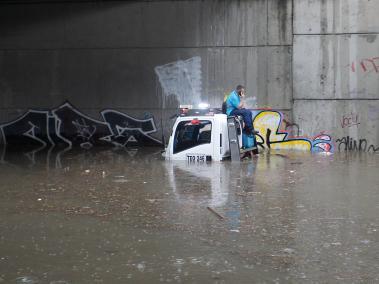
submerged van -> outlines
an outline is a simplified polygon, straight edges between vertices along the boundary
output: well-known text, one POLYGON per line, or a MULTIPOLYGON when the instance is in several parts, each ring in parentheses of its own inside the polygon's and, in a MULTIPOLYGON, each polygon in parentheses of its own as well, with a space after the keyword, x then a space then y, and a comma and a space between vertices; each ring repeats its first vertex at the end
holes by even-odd
POLYGON ((240 155, 250 151, 256 150, 255 136, 249 137, 242 131, 242 121, 236 117, 229 117, 225 114, 219 113, 215 113, 211 111, 204 113, 193 111, 178 117, 174 124, 165 153, 165 158, 169 160, 186 160, 190 162, 222 161, 227 159, 240 160, 240 155))

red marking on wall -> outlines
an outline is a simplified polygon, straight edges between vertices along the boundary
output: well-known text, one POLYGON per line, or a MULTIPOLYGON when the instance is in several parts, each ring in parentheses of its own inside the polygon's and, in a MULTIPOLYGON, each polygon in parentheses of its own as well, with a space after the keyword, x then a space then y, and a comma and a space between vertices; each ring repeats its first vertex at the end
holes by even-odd
POLYGON ((375 73, 379 73, 379 57, 373 57, 369 58, 365 58, 358 61, 353 61, 351 64, 351 71, 354 73, 360 71, 364 73, 368 73, 372 72, 375 73))
POLYGON ((347 115, 343 115, 341 119, 341 126, 342 128, 356 126, 354 125, 358 126, 360 124, 359 119, 359 118, 358 114, 351 112, 353 113, 351 113, 347 115))

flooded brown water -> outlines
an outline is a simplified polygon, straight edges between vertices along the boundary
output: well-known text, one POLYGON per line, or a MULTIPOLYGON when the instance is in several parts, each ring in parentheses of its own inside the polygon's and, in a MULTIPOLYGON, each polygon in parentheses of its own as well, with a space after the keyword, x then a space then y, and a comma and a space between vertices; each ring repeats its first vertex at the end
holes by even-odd
POLYGON ((189 164, 185 162, 167 162, 162 159, 160 149, 144 149, 108 150, 54 153, 5 153, 0 164, 0 283, 45 283, 49 284, 98 283, 356 283, 379 282, 379 155, 341 153, 332 155, 286 152, 262 154, 255 158, 236 164, 229 162, 202 164, 189 164))

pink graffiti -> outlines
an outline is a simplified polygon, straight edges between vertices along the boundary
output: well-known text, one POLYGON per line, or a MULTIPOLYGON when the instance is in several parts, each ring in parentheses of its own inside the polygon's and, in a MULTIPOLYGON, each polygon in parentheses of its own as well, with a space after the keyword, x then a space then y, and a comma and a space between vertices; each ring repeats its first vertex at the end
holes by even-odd
POLYGON ((374 57, 370 58, 366 58, 359 61, 353 61, 351 64, 351 71, 355 73, 357 70, 361 70, 362 72, 367 73, 372 72, 379 73, 379 57, 374 57))
POLYGON ((360 124, 358 114, 351 112, 353 113, 351 113, 347 115, 343 115, 341 119, 341 127, 343 128, 347 127, 351 127, 355 125, 359 125, 360 124))
POLYGON ((318 143, 314 144, 314 147, 319 147, 321 149, 325 152, 330 152, 331 150, 331 145, 329 143, 321 142, 323 143, 318 143))
POLYGON ((324 132, 319 133, 321 134, 316 135, 313 139, 312 146, 313 144, 313 149, 320 149, 324 152, 332 152, 333 145, 332 147, 331 142, 332 140, 330 135, 324 134, 324 132))
POLYGON ((331 141, 331 137, 328 135, 324 134, 320 134, 316 136, 315 136, 313 140, 320 140, 331 141))

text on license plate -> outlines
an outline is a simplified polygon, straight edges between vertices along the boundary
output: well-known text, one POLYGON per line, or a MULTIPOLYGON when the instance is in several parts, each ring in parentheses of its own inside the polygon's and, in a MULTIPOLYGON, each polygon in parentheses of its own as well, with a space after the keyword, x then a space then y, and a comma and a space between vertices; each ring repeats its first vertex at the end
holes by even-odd
POLYGON ((187 161, 190 162, 205 162, 206 160, 206 156, 204 155, 191 154, 187 154, 187 161))

